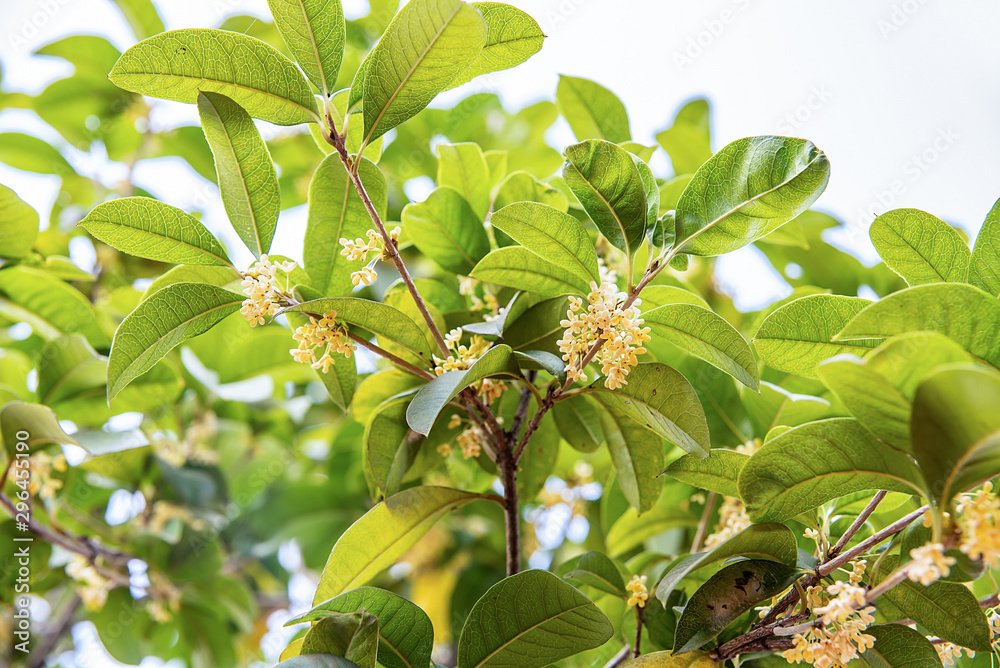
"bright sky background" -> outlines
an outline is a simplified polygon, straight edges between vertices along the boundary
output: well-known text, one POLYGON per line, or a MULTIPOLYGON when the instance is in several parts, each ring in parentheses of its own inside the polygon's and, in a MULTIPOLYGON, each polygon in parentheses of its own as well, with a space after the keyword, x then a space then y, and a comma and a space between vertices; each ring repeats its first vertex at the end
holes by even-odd
MULTIPOLYGON (((760 134, 783 134, 809 138, 828 154, 832 165, 831 183, 817 205, 849 224, 848 230, 831 240, 870 261, 875 260, 866 232, 874 212, 901 207, 921 208, 956 225, 973 238, 1000 192, 1000 91, 995 78, 1000 69, 1000 48, 994 31, 1000 22, 1000 3, 983 0, 816 0, 810 1, 743 0, 507 0, 535 16, 548 36, 542 52, 515 70, 492 76, 489 87, 513 110, 539 99, 553 99, 559 73, 588 77, 608 87, 627 104, 636 141, 654 144, 653 134, 667 126, 680 104, 694 96, 707 96, 713 104, 714 150, 739 137, 760 134)), ((120 50, 131 45, 130 31, 109 0, 0 0, 0 59, 6 89, 36 92, 69 69, 58 60, 31 57, 32 50, 75 31, 107 36, 120 50)), ((215 230, 225 229, 224 213, 213 192, 205 204, 205 183, 174 164, 161 161, 136 173, 139 183, 175 205, 204 209, 206 223, 215 230)), ((744 249, 720 263, 720 280, 734 291, 742 308, 758 308, 788 290, 754 249, 744 249)), ((267 15, 266 0, 157 0, 167 28, 211 27, 230 14, 267 15)), ((56 194, 52 178, 24 174, 0 165, 0 180, 45 214, 56 194)), ((31 120, 26 111, 0 111, 0 131, 31 130, 55 140, 55 133, 31 120)), ((304 210, 282 214, 283 253, 301 247, 304 210)), ((167 104, 157 118, 162 123, 198 122, 193 106, 167 104)), ((97 161, 86 167, 108 179, 121 178, 122 170, 97 161)), ((343 0, 348 15, 365 14, 366 0, 343 0)), ((573 141, 566 126, 552 134, 560 144, 573 141)), ((452 94, 461 96, 485 88, 474 82, 452 94)), ((653 169, 665 174, 663 152, 653 169)))

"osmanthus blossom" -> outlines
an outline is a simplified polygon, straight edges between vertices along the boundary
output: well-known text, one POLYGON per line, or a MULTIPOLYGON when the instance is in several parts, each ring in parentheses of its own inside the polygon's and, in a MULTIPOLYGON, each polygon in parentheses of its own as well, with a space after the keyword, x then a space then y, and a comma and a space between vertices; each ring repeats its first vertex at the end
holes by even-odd
MULTIPOLYGON (((385 246, 384 238, 376 229, 369 229, 366 233, 366 239, 357 238, 353 241, 343 237, 338 241, 343 247, 340 254, 350 262, 360 260, 367 265, 351 274, 352 283, 355 287, 372 285, 377 278, 377 273, 372 266, 381 259, 387 262, 390 258, 385 246), (368 257, 369 253, 373 254, 373 258, 369 262, 368 257)), ((397 226, 389 232, 390 241, 396 246, 401 232, 401 227, 397 226)))
POLYGON ((298 347, 289 351, 296 362, 308 364, 326 374, 335 363, 334 355, 342 354, 348 359, 356 348, 354 343, 349 339, 347 327, 343 324, 336 321, 337 314, 336 310, 331 310, 318 319, 309 315, 309 322, 296 328, 292 338, 298 342, 298 347))
POLYGON ((626 588, 631 594, 627 602, 628 606, 638 606, 640 609, 644 607, 649 597, 649 593, 646 584, 647 576, 643 575, 642 576, 634 575, 630 578, 630 582, 626 584, 626 588))
POLYGON ((277 263, 272 263, 266 254, 262 254, 259 260, 254 263, 247 271, 242 273, 243 278, 241 282, 243 293, 247 297, 242 304, 240 311, 241 315, 254 327, 265 323, 265 317, 274 317, 282 306, 282 297, 276 285, 276 275, 279 268, 289 273, 295 265, 293 262, 277 263))

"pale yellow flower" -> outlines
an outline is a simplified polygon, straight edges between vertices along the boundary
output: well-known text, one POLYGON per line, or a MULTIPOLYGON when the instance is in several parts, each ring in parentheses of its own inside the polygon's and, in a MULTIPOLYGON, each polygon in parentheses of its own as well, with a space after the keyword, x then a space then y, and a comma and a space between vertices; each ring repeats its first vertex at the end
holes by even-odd
POLYGON ((637 606, 641 608, 645 607, 645 605, 649 597, 649 593, 646 584, 647 576, 643 576, 633 575, 626 588, 632 594, 626 603, 630 606, 637 606))
POLYGON ((944 546, 940 543, 928 543, 920 547, 911 550, 910 555, 913 560, 908 567, 907 576, 911 581, 920 582, 923 586, 928 586, 942 577, 946 577, 950 571, 950 567, 956 563, 955 558, 944 555, 944 546))
POLYGON ((982 560, 987 568, 993 569, 1000 568, 1000 498, 995 494, 991 483, 987 483, 973 494, 961 496, 957 505, 957 521, 962 532, 960 550, 974 560, 982 560))
POLYGON ((313 316, 309 316, 309 323, 296 327, 292 338, 298 342, 298 347, 289 351, 296 362, 311 364, 312 368, 321 370, 326 374, 334 363, 334 355, 341 354, 349 359, 356 348, 355 344, 350 340, 346 326, 336 321, 337 311, 331 310, 318 320, 313 316))
POLYGON ((282 297, 275 283, 278 268, 290 273, 295 264, 290 262, 275 264, 270 261, 266 253, 242 275, 241 285, 247 298, 242 304, 240 312, 251 326, 263 325, 266 317, 273 317, 281 308, 282 297))
POLYGON ((705 539, 704 546, 707 550, 713 548, 749 527, 752 523, 746 511, 744 503, 739 499, 732 497, 725 497, 719 512, 719 520, 714 532, 705 539))
POLYGON ((65 568, 65 572, 74 581, 74 587, 87 610, 96 611, 101 610, 106 602, 109 592, 114 588, 114 584, 98 572, 94 565, 82 556, 75 555, 65 568))

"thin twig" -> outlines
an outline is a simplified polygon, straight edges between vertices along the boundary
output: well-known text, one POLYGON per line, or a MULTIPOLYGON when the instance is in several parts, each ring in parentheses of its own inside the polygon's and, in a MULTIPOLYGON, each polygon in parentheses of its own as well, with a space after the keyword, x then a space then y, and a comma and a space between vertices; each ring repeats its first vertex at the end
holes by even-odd
POLYGON ((625 644, 621 650, 605 664, 604 668, 617 668, 626 662, 631 657, 631 648, 629 644, 625 644))
POLYGON ((695 536, 692 545, 691 552, 696 553, 700 551, 703 540, 707 531, 707 526, 711 516, 717 496, 717 492, 711 491, 708 495, 701 518, 699 522, 695 536))
POLYGON ((643 622, 643 614, 644 610, 642 606, 634 606, 637 629, 636 630, 634 648, 632 654, 632 658, 635 659, 639 657, 641 653, 640 645, 641 643, 641 637, 643 622))
POLYGON ((887 492, 883 490, 878 492, 841 537, 832 549, 828 552, 828 559, 832 559, 838 555, 874 512, 879 504, 886 496, 887 492))
POLYGON ((526 418, 530 403, 531 394, 531 387, 537 376, 537 371, 532 370, 528 372, 526 376, 527 384, 522 387, 518 406, 515 413, 509 432, 510 436, 516 439, 526 418))
POLYGON ((403 369, 426 380, 431 380, 436 377, 427 370, 421 369, 358 335, 348 331, 347 336, 353 341, 370 351, 380 356, 403 369))

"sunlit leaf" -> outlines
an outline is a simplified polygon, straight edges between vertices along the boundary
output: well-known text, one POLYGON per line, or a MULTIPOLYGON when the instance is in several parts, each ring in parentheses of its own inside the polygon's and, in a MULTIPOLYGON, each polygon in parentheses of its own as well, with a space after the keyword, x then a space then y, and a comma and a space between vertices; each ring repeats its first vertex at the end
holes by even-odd
POLYGON ((559 82, 556 93, 556 101, 560 112, 570 125, 578 141, 589 139, 602 139, 614 143, 624 142, 631 139, 628 116, 624 105, 610 90, 588 79, 560 75, 559 82))
POLYGON ((964 282, 968 274, 972 254, 966 241, 957 230, 938 218, 917 209, 897 209, 878 216, 872 224, 869 232, 873 243, 887 265, 903 277, 909 285, 943 282, 964 282))
POLYGON ((334 91, 343 56, 346 39, 346 25, 340 0, 268 0, 268 4, 276 26, 289 49, 307 76, 323 95, 329 95, 334 91))

